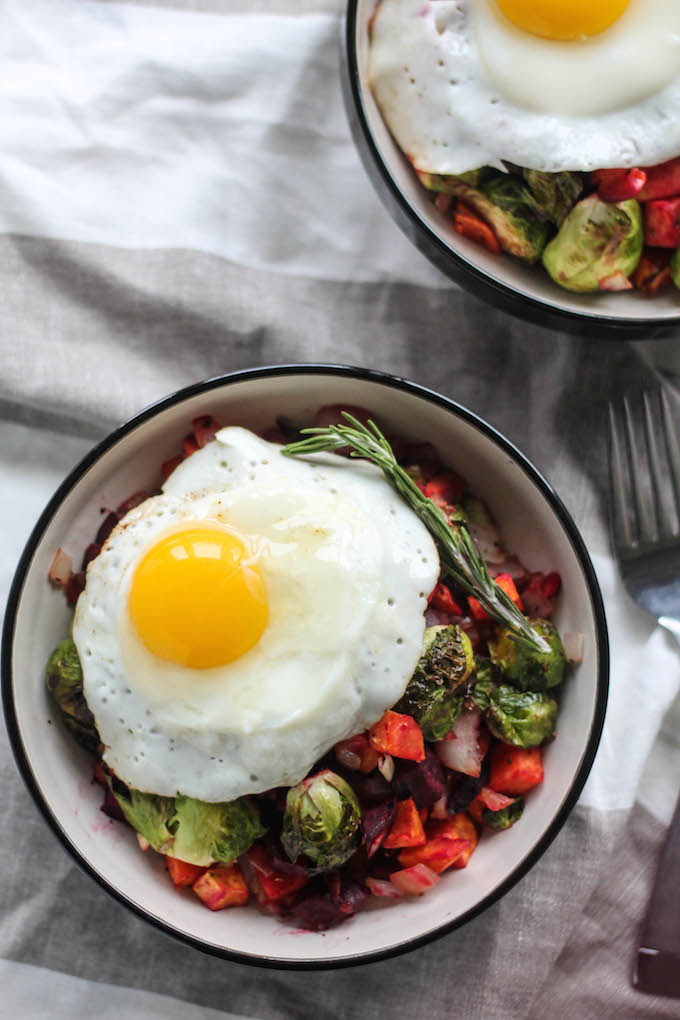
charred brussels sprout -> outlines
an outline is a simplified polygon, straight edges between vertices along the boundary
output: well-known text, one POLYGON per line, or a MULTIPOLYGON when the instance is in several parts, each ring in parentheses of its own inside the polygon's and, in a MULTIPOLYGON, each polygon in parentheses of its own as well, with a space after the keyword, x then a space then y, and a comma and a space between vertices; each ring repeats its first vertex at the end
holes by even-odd
POLYGON ((463 708, 464 696, 458 689, 469 677, 474 669, 474 656, 469 638, 458 626, 429 627, 425 632, 424 651, 404 694, 395 707, 395 711, 410 715, 420 724, 425 740, 432 741, 440 740, 451 730, 463 708))
POLYGON ((496 681, 494 677, 493 666, 489 659, 481 658, 476 659, 476 677, 474 685, 469 692, 469 697, 477 708, 485 712, 489 708, 491 692, 496 688, 496 681))
POLYGON ((495 640, 489 640, 489 651, 492 662, 500 668, 505 679, 521 690, 541 691, 558 686, 564 678, 566 659, 560 636, 556 628, 550 621, 542 619, 532 619, 531 626, 548 643, 550 650, 543 653, 518 645, 511 637, 507 629, 502 628, 495 640))
POLYGON ((79 743, 92 753, 96 753, 101 742, 95 724, 94 718, 87 704, 83 691, 83 681, 81 664, 75 644, 71 638, 67 638, 56 647, 49 657, 46 668, 46 685, 49 692, 59 707, 64 723, 79 743))
POLYGON ((557 718, 558 708, 557 702, 547 694, 534 691, 521 692, 506 684, 500 684, 490 695, 486 717, 489 728, 493 734, 505 743, 524 748, 534 747, 541 744, 553 734, 557 718))
POLYGON ((114 779, 111 785, 112 791, 129 825, 150 844, 153 849, 166 854, 173 846, 174 836, 169 826, 174 812, 174 798, 164 797, 127 788, 121 783, 114 779))
POLYGON ((234 801, 225 803, 208 803, 185 796, 176 796, 174 803, 174 812, 169 825, 174 834, 174 842, 172 846, 172 855, 185 862, 203 866, 215 862, 229 863, 249 849, 253 842, 265 833, 255 801, 248 797, 241 797, 234 801))
POLYGON ((523 176, 529 189, 533 202, 533 206, 538 215, 559 227, 575 204, 583 191, 583 183, 580 175, 572 172, 548 173, 534 170, 524 169, 523 176))
POLYGON ((628 278, 638 265, 642 252, 644 240, 641 210, 635 199, 617 203, 605 203, 596 195, 592 195, 577 203, 564 221, 556 236, 547 246, 543 254, 543 264, 554 282, 568 290, 576 292, 589 292, 607 288, 609 278, 628 278))
POLYGON ((675 286, 680 289, 680 249, 676 249, 673 253, 670 262, 671 279, 675 286))
POLYGON ((517 822, 523 813, 524 807, 524 800, 519 796, 507 807, 497 811, 492 811, 485 807, 482 814, 482 821, 494 830, 504 830, 509 828, 517 822))
POLYGON ((475 188, 484 180, 496 172, 486 166, 455 176, 434 174, 423 171, 417 171, 417 176, 424 187, 431 191, 442 194, 457 195, 461 183, 475 188))
POLYGON ((282 844, 291 861, 295 861, 302 853, 321 871, 334 870, 343 865, 359 846, 359 827, 361 819, 361 809, 355 793, 346 781, 330 770, 324 770, 288 790, 281 837, 282 844))

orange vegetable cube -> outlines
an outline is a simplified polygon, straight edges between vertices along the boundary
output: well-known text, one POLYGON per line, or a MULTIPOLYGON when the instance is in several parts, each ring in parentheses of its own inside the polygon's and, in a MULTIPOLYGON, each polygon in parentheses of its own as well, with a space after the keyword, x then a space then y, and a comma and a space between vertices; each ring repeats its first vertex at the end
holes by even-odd
POLYGON ((537 785, 543 780, 544 774, 541 749, 537 747, 524 749, 498 742, 493 748, 491 754, 489 785, 495 791, 512 796, 523 794, 537 785))
POLYGON ((398 803, 395 818, 391 828, 384 840, 383 845, 384 849, 395 849, 405 847, 416 847, 425 844, 426 838, 422 822, 420 816, 413 799, 409 798, 398 803))
MULTIPOLYGON (((504 573, 498 575, 494 580, 497 585, 504 591, 521 611, 524 611, 524 607, 521 597, 518 592, 514 581, 510 574, 504 573)), ((474 618, 478 620, 489 619, 489 615, 474 597, 469 597, 468 600, 470 611, 474 618)))
POLYGON ((170 856, 165 855, 165 860, 166 866, 174 885, 178 887, 191 886, 207 869, 207 868, 182 861, 170 856))
POLYGON ((206 906, 213 911, 219 910, 231 906, 240 906, 245 904, 249 897, 249 891, 242 874, 236 864, 216 866, 208 870, 194 882, 193 889, 206 906))
POLYGON ((454 864, 457 859, 469 846, 469 841, 465 839, 451 838, 447 836, 435 836, 427 841, 423 846, 404 849, 398 856, 399 862, 406 867, 425 865, 433 871, 439 874, 454 864))
POLYGON ((445 820, 433 822, 428 826, 428 836, 433 838, 442 837, 452 840, 467 840, 468 846, 452 861, 452 868, 461 869, 466 866, 479 841, 479 833, 470 816, 465 812, 461 812, 445 820))
POLYGON ((422 762, 425 758, 424 740, 422 732, 417 722, 410 716, 388 710, 378 722, 369 730, 369 740, 372 747, 381 754, 390 754, 396 757, 422 762))

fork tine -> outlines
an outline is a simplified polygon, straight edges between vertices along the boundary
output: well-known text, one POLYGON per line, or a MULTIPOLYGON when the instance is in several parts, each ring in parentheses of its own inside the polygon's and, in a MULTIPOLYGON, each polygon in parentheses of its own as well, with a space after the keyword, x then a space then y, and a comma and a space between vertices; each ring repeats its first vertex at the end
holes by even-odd
POLYGON ((612 528, 615 544, 620 547, 629 547, 633 545, 634 539, 628 508, 628 502, 626 497, 625 478, 628 473, 624 465, 624 452, 625 444, 621 436, 618 425, 614 405, 610 401, 609 406, 609 425, 610 455, 609 459, 611 496, 613 505, 612 528))
MULTIPOLYGON (((674 522, 666 511, 663 494, 666 487, 664 483, 665 472, 662 466, 655 426, 658 430, 658 414, 655 414, 652 404, 652 394, 646 390, 643 394, 643 407, 646 443, 650 469, 650 480, 658 535, 668 536, 672 535, 674 522)), ((660 394, 656 402, 658 406, 660 394)))
POLYGON ((655 520, 646 502, 641 485, 642 479, 648 475, 647 466, 643 464, 635 444, 634 430, 632 414, 629 398, 624 396, 624 417, 631 471, 630 478, 637 518, 640 542, 652 542, 657 536, 655 520))
POLYGON ((671 477, 675 498, 675 506, 676 516, 680 522, 680 446, 665 393, 661 390, 660 397, 661 411, 664 430, 664 435, 670 468, 671 477))

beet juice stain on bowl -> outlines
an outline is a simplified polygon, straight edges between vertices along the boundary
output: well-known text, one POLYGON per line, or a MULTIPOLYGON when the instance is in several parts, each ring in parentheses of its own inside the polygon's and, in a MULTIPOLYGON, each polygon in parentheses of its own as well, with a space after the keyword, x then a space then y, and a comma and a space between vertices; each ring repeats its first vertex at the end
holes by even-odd
MULTIPOLYGON (((20 766, 41 809, 78 861, 112 894, 164 930, 215 954, 280 966, 348 965, 412 948, 476 914, 521 876, 557 831, 584 781, 597 743, 606 693, 606 635, 589 562, 566 512, 528 463, 487 426, 443 398, 388 376, 345 368, 294 366, 232 375, 182 392, 139 416, 99 447, 62 487, 36 530, 17 577, 4 646, 3 678, 8 720, 20 766), (111 662, 103 685, 88 620, 107 609, 104 563, 158 557, 168 533, 189 520, 211 526, 199 541, 219 543, 220 513, 229 506, 229 560, 238 534, 242 569, 261 571, 275 621, 277 587, 261 545, 256 560, 242 552, 251 538, 238 523, 255 519, 242 494, 259 490, 258 475, 271 495, 283 477, 296 479, 286 499, 303 499, 312 524, 324 519, 326 532, 342 510, 345 529, 361 506, 399 522, 382 555, 406 539, 401 562, 420 583, 409 610, 407 588, 389 568, 361 577, 364 596, 373 583, 375 611, 351 674, 364 678, 364 702, 349 707, 343 674, 314 718, 313 692, 301 691, 312 720, 294 755, 281 738, 274 765, 258 752, 257 727, 246 741, 233 734, 228 751, 220 748, 216 689, 206 691, 213 715, 198 745, 190 748, 166 688, 186 677, 229 675, 227 666, 178 664, 141 617, 136 637, 121 631, 120 663, 153 660, 144 682, 113 683, 111 662), (52 744, 29 726, 24 707, 43 698, 38 651, 25 630, 32 599, 41 602, 50 624, 38 643, 45 657, 60 643, 51 665, 51 689, 66 711, 66 725, 99 757, 103 740, 106 763, 94 766, 108 805, 132 827, 117 855, 90 830, 99 808, 96 790, 75 815, 62 792, 91 771, 91 760, 60 727, 49 727, 52 744), (105 491, 105 501, 120 509, 124 494, 157 487, 158 466, 171 460, 164 493, 127 510, 91 562, 76 614, 75 644, 62 640, 69 629, 69 608, 44 582, 56 548, 84 549, 100 523, 88 495, 105 491), (356 419, 338 432, 332 425, 310 439, 315 450, 354 447, 382 469, 295 445, 286 450, 240 427, 281 440, 313 419, 316 399, 355 409, 368 406, 389 437, 397 457, 391 460, 380 434, 356 419), (196 502, 184 519, 182 501, 213 468, 224 472, 209 508, 196 502), (188 423, 209 411, 227 429, 183 442, 188 423), (499 584, 484 588, 483 562, 465 537, 477 537, 499 584), (499 532, 486 510, 500 488, 505 494, 499 532), (408 921, 395 927, 393 911, 364 907, 398 899, 408 921), (81 668, 91 718, 68 682, 81 668), (579 665, 561 685, 565 662, 559 633, 579 665), (556 624, 528 624, 525 614, 549 616, 556 606, 556 624), (503 828, 504 851, 479 833, 503 828), (431 555, 433 520, 446 530, 431 555), (455 450, 455 472, 436 449, 455 450), (273 406, 281 411, 280 431, 270 431, 273 406), (163 852, 168 870, 146 866, 163 852), (17 688, 18 669, 36 681, 17 688), (309 932, 288 944, 293 925, 309 932), (313 498, 300 480, 313 478, 313 498), (423 610, 429 629, 422 649, 423 610), (327 711, 339 690, 341 707, 327 711)), ((229 660, 234 669, 273 639, 266 626, 250 649, 229 660)), ((161 557, 159 571, 170 570, 156 597, 172 587, 174 570, 161 557)), ((260 535, 265 537, 268 498, 258 507, 260 535)), ((55 580, 70 589, 62 557, 55 580)), ((201 654, 215 635, 200 629, 201 654)), ((270 697, 268 722, 278 708, 270 697)))
POLYGON ((456 4, 408 0, 350 0, 347 18, 345 97, 354 137, 369 174, 392 214, 418 248, 450 276, 493 303, 545 325, 604 337, 651 336, 674 333, 680 324, 680 234, 676 223, 680 202, 680 135, 665 128, 679 101, 677 5, 647 3, 593 4, 588 11, 568 3, 525 6, 509 0, 464 0, 456 4))

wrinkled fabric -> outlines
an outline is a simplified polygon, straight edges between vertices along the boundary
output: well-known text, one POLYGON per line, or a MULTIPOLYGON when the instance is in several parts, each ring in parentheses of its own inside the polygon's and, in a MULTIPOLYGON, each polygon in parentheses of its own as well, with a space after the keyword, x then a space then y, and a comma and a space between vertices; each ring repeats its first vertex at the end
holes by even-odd
POLYGON ((605 596, 612 639, 612 694, 601 748, 582 798, 554 843, 527 876, 499 902, 460 930, 405 957, 343 971, 302 974, 258 970, 215 960, 167 939, 107 898, 73 863, 48 831, 20 780, 5 735, 0 741, 0 810, 5 823, 0 848, 0 973, 8 1016, 47 1016, 50 988, 66 1016, 90 1016, 115 1002, 120 1015, 155 1015, 183 1004, 187 1017, 328 1018, 543 1018, 568 1009, 574 1017, 671 1017, 673 1006, 629 989, 633 948, 680 775, 676 720, 680 665, 672 642, 624 595, 607 538, 606 401, 657 383, 659 354, 669 368, 680 365, 671 348, 588 341, 529 326, 487 307, 447 282, 406 241, 381 207, 356 156, 340 104, 337 78, 340 0, 202 1, 152 4, 0 2, 3 26, 0 50, 13 71, 0 99, 0 422, 0 488, 4 495, 0 541, 0 598, 6 593, 23 544, 46 499, 92 443, 143 406, 183 385, 234 369, 299 361, 343 362, 391 371, 443 392, 490 421, 536 463, 566 503, 589 546, 605 596), (186 40, 198 40, 205 52, 194 54, 186 40))

